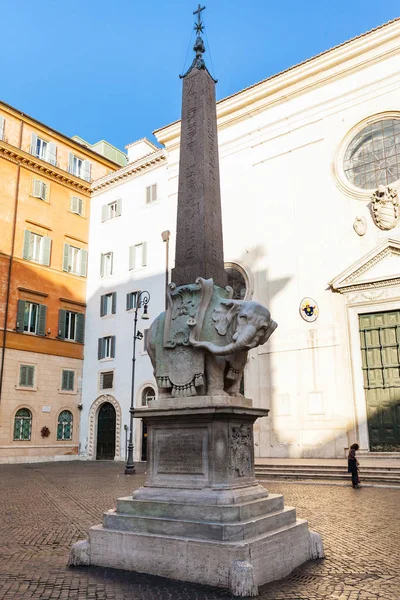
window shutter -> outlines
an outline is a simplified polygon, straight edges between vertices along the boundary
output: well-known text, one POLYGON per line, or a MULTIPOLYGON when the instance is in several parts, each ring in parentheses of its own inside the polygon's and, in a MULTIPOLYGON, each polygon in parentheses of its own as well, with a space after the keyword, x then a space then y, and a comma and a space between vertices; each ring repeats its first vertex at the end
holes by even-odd
POLYGON ((146 189, 146 204, 149 204, 151 201, 151 186, 148 186, 146 189))
POLYGON ((115 314, 116 312, 116 304, 117 296, 116 292, 113 292, 112 295, 112 314, 115 314))
POLYGON ((132 307, 132 293, 127 293, 126 298, 126 310, 130 310, 132 307))
POLYGON ((104 222, 109 219, 108 214, 109 216, 108 208, 108 204, 101 206, 101 221, 104 222))
POLYGON ((31 144, 30 153, 34 155, 36 155, 36 151, 37 145, 38 136, 34 133, 32 131, 31 136, 31 144))
POLYGON ((47 201, 49 196, 49 185, 43 182, 42 183, 42 192, 41 196, 42 200, 43 200, 47 201))
POLYGON ((143 242, 142 245, 142 265, 144 268, 147 264, 147 242, 143 242))
POLYGON ((131 270, 135 268, 135 255, 136 251, 135 246, 131 246, 130 248, 129 246, 129 270, 131 270))
POLYGON ((90 161, 86 160, 84 160, 82 164, 83 170, 83 179, 84 179, 89 182, 91 181, 91 165, 90 161))
POLYGON ((27 230, 25 230, 24 233, 24 237, 23 254, 23 258, 29 260, 29 252, 30 246, 31 232, 30 232, 27 230))
POLYGON ((78 214, 82 216, 83 216, 84 212, 84 201, 82 199, 78 198, 78 214))
POLYGON ((3 140, 4 138, 4 129, 5 121, 4 117, 0 115, 0 140, 3 140))
POLYGON ((69 252, 69 248, 70 246, 68 244, 64 243, 63 256, 63 271, 67 271, 68 273, 69 252))
POLYGON ((111 358, 114 358, 115 356, 116 337, 117 336, 111 336, 111 358))
POLYGON ((56 166, 57 147, 55 143, 51 141, 48 145, 47 152, 47 161, 54 166, 56 166))
POLYGON ((59 340, 60 339, 65 339, 65 332, 66 314, 66 310, 64 309, 59 309, 58 333, 59 340))
POLYGON ((103 350, 104 346, 103 342, 103 338, 99 338, 98 341, 98 360, 102 359, 103 357, 103 350))
POLYGON ((25 301, 21 300, 18 300, 17 317, 16 331, 24 331, 24 327, 25 307, 25 301))
POLYGON ((113 274, 113 252, 111 252, 110 255, 110 275, 113 274))
POLYGON ((69 382, 68 380, 69 388, 67 388, 71 391, 75 390, 74 389, 74 380, 75 372, 73 371, 69 371, 69 382))
POLYGON ((120 199, 116 200, 116 216, 121 216, 122 201, 123 200, 120 199))
POLYGON ((102 295, 100 298, 100 315, 101 317, 105 315, 104 305, 105 303, 105 295, 102 295))
POLYGON ((64 390, 64 391, 69 389, 69 371, 63 370, 62 373, 62 390, 64 390))
POLYGON ((75 213, 78 212, 78 198, 73 196, 72 196, 70 200, 70 211, 75 213))
POLYGON ((41 241, 42 247, 42 264, 49 266, 50 264, 51 241, 51 238, 47 236, 44 236, 41 241))
POLYGON ((157 184, 155 184, 151 186, 151 201, 154 202, 157 200, 157 184))
POLYGON ((25 365, 21 365, 20 368, 20 374, 19 385, 22 386, 26 386, 27 384, 27 366, 25 365))
POLYGON ((79 275, 83 277, 86 277, 87 273, 87 259, 88 253, 85 249, 81 249, 79 255, 80 253, 80 266, 79 275))
POLYGON ((74 173, 74 154, 71 152, 69 152, 68 157, 68 172, 72 174, 74 173))
POLYGON ((29 387, 33 387, 34 385, 34 373, 35 367, 33 366, 27 366, 26 369, 26 386, 29 387))
POLYGON ((39 305, 39 309, 38 328, 38 335, 43 336, 45 335, 47 306, 43 305, 39 305))
POLYGON ((33 191, 32 193, 34 197, 41 198, 42 184, 43 183, 39 180, 35 179, 33 181, 33 191))
POLYGON ((100 271, 100 276, 103 277, 104 275, 104 269, 105 259, 104 254, 101 254, 101 258, 100 271))
POLYGON ((79 344, 84 342, 84 335, 85 319, 85 315, 79 312, 76 316, 77 323, 76 326, 76 340, 79 344))

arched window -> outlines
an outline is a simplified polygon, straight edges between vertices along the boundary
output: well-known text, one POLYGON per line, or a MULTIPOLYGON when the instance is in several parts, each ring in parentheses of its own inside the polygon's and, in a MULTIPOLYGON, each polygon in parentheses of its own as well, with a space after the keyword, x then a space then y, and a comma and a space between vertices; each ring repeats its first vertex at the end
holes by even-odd
POLYGON ((226 271, 228 278, 228 284, 233 290, 233 299, 243 300, 245 298, 247 291, 247 286, 245 278, 242 272, 236 267, 231 265, 226 267, 225 271, 226 271))
POLYGON ((58 418, 57 435, 57 440, 72 440, 72 435, 73 417, 71 411, 65 410, 60 413, 58 418))
POLYGON ((400 119, 385 119, 371 123, 354 136, 345 153, 343 166, 346 177, 354 186, 363 189, 376 189, 380 185, 389 185, 400 178, 400 119))
POLYGON ((149 386, 144 389, 142 393, 142 397, 141 402, 142 406, 147 406, 149 402, 155 399, 156 397, 155 390, 151 387, 149 386))
POLYGON ((31 440, 32 419, 32 415, 29 409, 24 408, 17 411, 14 422, 14 440, 31 440))

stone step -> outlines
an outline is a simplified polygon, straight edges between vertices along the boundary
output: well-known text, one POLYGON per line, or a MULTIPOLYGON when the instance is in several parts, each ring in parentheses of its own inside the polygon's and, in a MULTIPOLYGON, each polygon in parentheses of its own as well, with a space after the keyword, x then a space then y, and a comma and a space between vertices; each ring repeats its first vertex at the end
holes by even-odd
POLYGON ((252 518, 283 510, 284 506, 284 500, 282 494, 269 494, 267 497, 260 499, 235 504, 225 505, 189 503, 185 504, 178 502, 147 501, 137 500, 131 497, 118 498, 116 512, 124 515, 160 518, 198 520, 205 521, 226 523, 231 522, 245 521, 252 518))
MULTIPOLYGON (((324 473, 329 474, 344 475, 348 473, 347 466, 344 468, 326 469, 322 467, 316 469, 312 469, 307 466, 300 469, 282 465, 280 468, 270 467, 271 466, 257 467, 255 471, 256 474, 263 472, 268 472, 272 473, 277 472, 283 472, 292 474, 300 473, 305 474, 324 473)), ((360 471, 365 474, 380 476, 391 476, 400 477, 400 470, 371 469, 361 466, 360 471)))
MULTIPOLYGON (((334 471, 347 472, 347 464, 341 465, 313 465, 309 464, 303 465, 286 463, 284 464, 266 464, 265 465, 259 464, 254 467, 256 471, 268 469, 269 470, 277 470, 279 471, 284 470, 303 471, 307 470, 314 471, 334 471)), ((361 467, 363 471, 383 473, 389 472, 390 473, 400 473, 400 466, 386 466, 382 465, 374 466, 365 466, 361 463, 361 467)))
MULTIPOLYGON (((337 474, 325 472, 315 472, 311 473, 303 472, 290 473, 286 471, 272 471, 265 470, 261 471, 257 471, 256 476, 260 478, 277 479, 282 479, 303 480, 301 479, 324 480, 349 481, 351 475, 347 473, 337 474)), ((368 474, 361 470, 360 473, 360 478, 362 482, 392 484, 396 484, 400 486, 400 477, 389 475, 382 475, 380 476, 368 474)))
POLYGON ((108 530, 161 535, 219 541, 241 541, 256 537, 280 528, 287 526, 296 522, 296 509, 286 506, 283 510, 243 521, 226 523, 176 519, 146 517, 121 514, 111 510, 104 514, 103 527, 108 530))

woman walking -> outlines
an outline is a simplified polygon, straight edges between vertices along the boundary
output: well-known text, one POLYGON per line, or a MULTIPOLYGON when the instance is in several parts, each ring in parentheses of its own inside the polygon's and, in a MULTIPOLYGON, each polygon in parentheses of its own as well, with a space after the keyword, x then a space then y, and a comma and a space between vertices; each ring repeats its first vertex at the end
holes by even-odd
POLYGON ((356 453, 359 449, 359 444, 355 443, 350 446, 348 457, 348 472, 351 473, 352 485, 353 488, 360 488, 359 481, 359 463, 356 457, 356 453))

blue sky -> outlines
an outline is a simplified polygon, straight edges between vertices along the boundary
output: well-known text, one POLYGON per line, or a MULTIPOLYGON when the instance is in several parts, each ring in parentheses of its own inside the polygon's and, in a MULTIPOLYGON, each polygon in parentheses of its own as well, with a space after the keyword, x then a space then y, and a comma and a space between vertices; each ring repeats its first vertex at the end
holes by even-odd
MULTIPOLYGON (((182 72, 194 21, 192 13, 197 7, 197 0, 83 0, 73 3, 62 0, 21 0, 17 2, 5 1, 1 9, 2 40, 0 52, 1 99, 67 135, 79 135, 91 143, 104 139, 123 149, 126 144, 145 136, 152 138, 151 132, 180 117, 181 85, 178 75, 182 72)), ((208 8, 203 12, 207 35, 206 62, 218 79, 217 98, 222 98, 392 19, 400 15, 399 0, 345 0, 300 2, 296 0, 203 0, 208 8)), ((191 48, 186 63, 186 68, 193 56, 191 48)))

